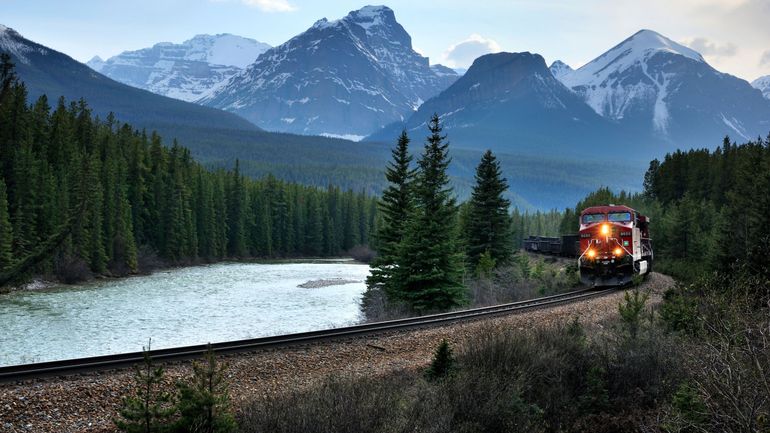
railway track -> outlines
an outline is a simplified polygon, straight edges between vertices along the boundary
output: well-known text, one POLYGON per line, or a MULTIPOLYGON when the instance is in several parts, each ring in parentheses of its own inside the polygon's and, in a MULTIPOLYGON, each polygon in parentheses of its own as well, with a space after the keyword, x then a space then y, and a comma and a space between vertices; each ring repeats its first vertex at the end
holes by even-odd
MULTIPOLYGON (((272 349, 386 332, 410 329, 517 312, 562 304, 604 295, 615 289, 611 288, 602 290, 585 289, 529 300, 459 311, 402 319, 357 325, 332 329, 210 344, 213 351, 218 354, 242 353, 265 349, 272 349)), ((143 352, 133 352, 84 358, 0 367, 0 383, 68 375, 128 367, 143 361, 143 352)), ((171 362, 199 358, 208 350, 209 345, 196 345, 174 348, 151 350, 150 355, 155 362, 171 362)))

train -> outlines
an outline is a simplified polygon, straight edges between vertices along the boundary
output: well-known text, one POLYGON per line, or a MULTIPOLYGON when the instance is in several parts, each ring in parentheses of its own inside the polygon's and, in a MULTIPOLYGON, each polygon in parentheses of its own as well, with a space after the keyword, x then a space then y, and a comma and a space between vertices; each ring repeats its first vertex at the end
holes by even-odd
POLYGON ((649 229, 650 219, 626 205, 610 205, 588 207, 580 213, 579 233, 557 237, 530 236, 524 240, 523 246, 526 251, 545 254, 577 258, 581 282, 590 287, 622 286, 628 284, 638 275, 644 276, 652 272, 654 253, 649 229))

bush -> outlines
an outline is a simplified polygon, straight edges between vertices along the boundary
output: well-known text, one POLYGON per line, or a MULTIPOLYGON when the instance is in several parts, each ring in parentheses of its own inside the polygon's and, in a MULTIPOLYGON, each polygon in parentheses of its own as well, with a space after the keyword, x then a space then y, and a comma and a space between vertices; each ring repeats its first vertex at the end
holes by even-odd
POLYGON ((624 292, 624 301, 620 304, 618 308, 621 320, 628 335, 632 340, 636 340, 641 322, 646 303, 649 298, 649 294, 640 292, 638 289, 624 292))
POLYGON ((454 375, 457 369, 455 359, 451 347, 445 338, 439 345, 434 354, 433 360, 425 373, 425 377, 430 381, 435 381, 449 378, 454 375))
POLYGON ((356 245, 349 250, 348 253, 354 260, 364 263, 369 263, 376 257, 377 253, 365 245, 356 245))
POLYGON ((68 255, 61 255, 56 258, 54 265, 54 273, 58 280, 66 284, 76 284, 91 279, 93 275, 87 262, 78 256, 68 255))

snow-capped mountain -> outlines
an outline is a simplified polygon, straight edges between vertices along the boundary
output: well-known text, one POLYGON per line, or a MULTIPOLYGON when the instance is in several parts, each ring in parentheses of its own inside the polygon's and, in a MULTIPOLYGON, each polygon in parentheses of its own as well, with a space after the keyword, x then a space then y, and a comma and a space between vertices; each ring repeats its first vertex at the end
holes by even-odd
POLYGON ((97 56, 86 63, 92 68, 118 81, 162 95, 188 101, 199 99, 204 93, 212 90, 253 62, 271 46, 254 40, 229 34, 198 35, 180 44, 165 42, 159 43, 150 48, 124 52, 105 61, 97 56))
POLYGON ((760 90, 765 98, 770 99, 770 75, 766 75, 755 80, 750 84, 756 89, 760 90))
POLYGON ((559 60, 555 60, 549 68, 554 77, 560 80, 564 76, 575 71, 568 65, 559 60))
POLYGON ((384 6, 367 6, 335 21, 321 19, 306 31, 283 44, 267 51, 243 72, 231 78, 226 84, 200 99, 200 103, 234 112, 265 129, 286 132, 351 137, 362 137, 386 124, 406 117, 424 102, 448 86, 458 77, 450 69, 436 66, 431 68, 429 60, 413 50, 410 36, 396 20, 392 10, 384 6))
POLYGON ((416 137, 426 134, 426 122, 433 113, 438 113, 453 146, 480 149, 490 148, 498 152, 522 152, 541 155, 585 156, 596 155, 603 149, 598 137, 606 137, 609 143, 618 135, 612 122, 598 115, 576 94, 571 91, 553 76, 541 55, 526 52, 489 54, 476 59, 467 72, 439 96, 427 101, 405 122, 397 122, 370 136, 368 140, 393 142, 404 127, 416 137), (596 143, 587 150, 584 144, 596 143))
POLYGON ((720 72, 709 66, 699 53, 650 30, 641 30, 600 56, 575 71, 560 75, 559 79, 583 98, 590 107, 601 116, 616 121, 632 134, 650 133, 657 140, 662 140, 679 147, 708 146, 719 141, 719 137, 729 135, 738 141, 756 138, 760 134, 764 136, 770 128, 770 104, 744 80, 720 72))

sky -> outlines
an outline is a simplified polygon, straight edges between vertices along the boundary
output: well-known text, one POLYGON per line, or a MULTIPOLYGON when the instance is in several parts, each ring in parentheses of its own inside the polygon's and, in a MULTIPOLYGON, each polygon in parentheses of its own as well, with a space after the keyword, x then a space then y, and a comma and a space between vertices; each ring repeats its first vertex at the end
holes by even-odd
MULTIPOLYGON (((641 29, 651 29, 699 51, 714 68, 751 81, 770 72, 770 0, 451 0, 439 1, 391 0, 383 3, 393 9, 397 19, 412 37, 414 48, 435 63, 466 69, 477 56, 490 52, 504 51, 515 52, 528 51, 542 54, 548 63, 560 59, 576 69, 641 29)), ((361 1, 329 0, 0 0, 0 23, 13 28, 27 38, 63 52, 84 63, 96 54, 105 59, 126 50, 134 50, 151 46, 158 42, 181 42, 199 34, 230 33, 277 45, 304 31, 320 18, 337 19, 367 4, 361 1)))

